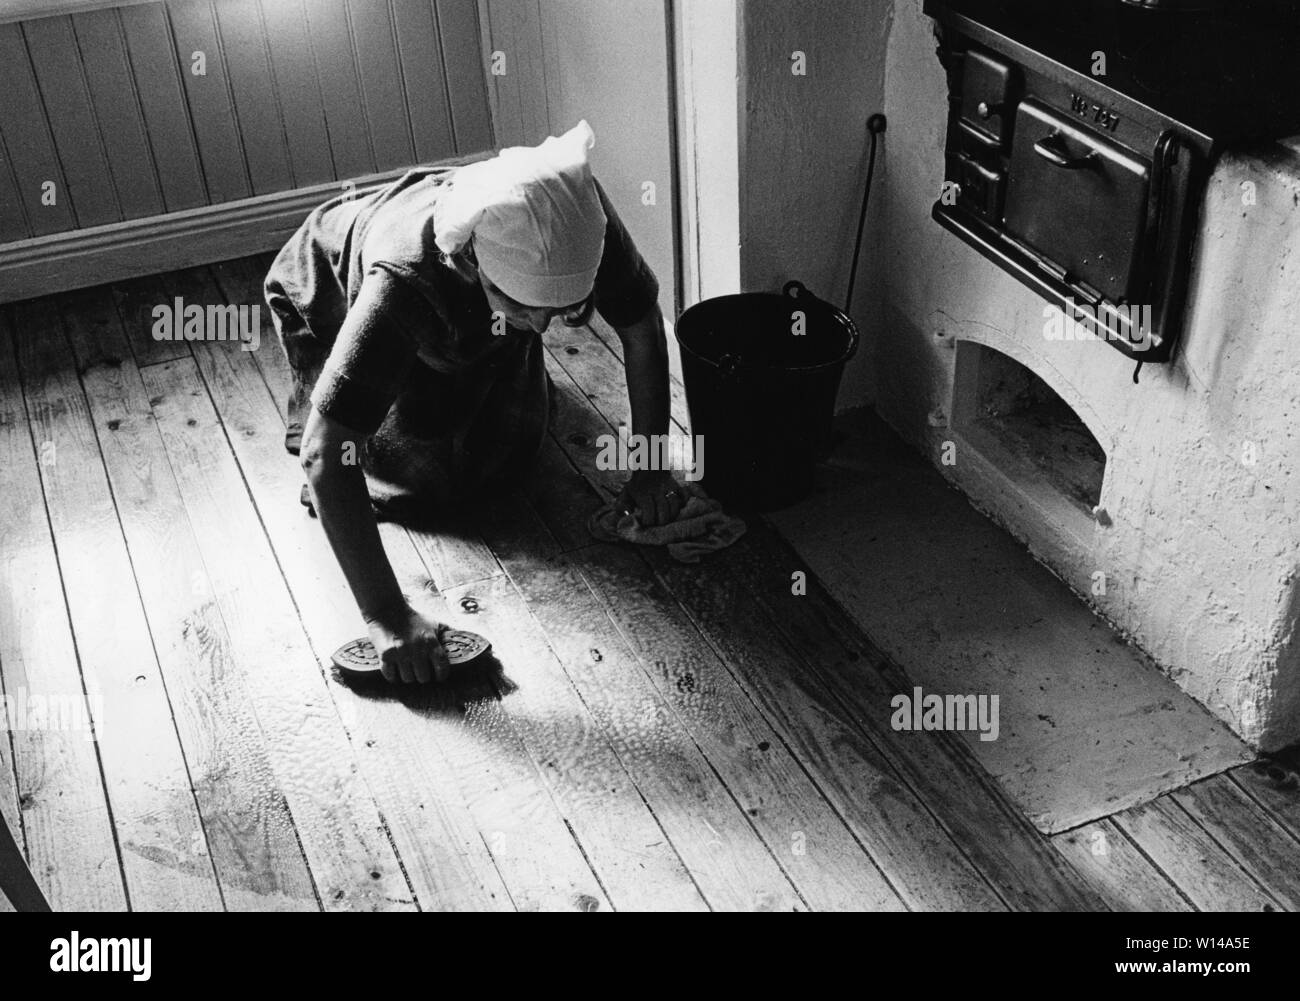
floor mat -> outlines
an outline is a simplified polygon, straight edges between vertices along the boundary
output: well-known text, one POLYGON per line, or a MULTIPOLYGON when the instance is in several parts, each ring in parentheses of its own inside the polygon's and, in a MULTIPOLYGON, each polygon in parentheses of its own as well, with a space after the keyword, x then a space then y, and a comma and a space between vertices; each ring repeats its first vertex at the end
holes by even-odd
POLYGON ((1113 631, 1013 538, 983 516, 869 410, 842 417, 836 426, 844 436, 815 496, 768 518, 853 618, 926 695, 998 695, 998 736, 984 741, 972 724, 964 733, 975 755, 1040 830, 1057 834, 1253 759, 1248 747, 1113 631))

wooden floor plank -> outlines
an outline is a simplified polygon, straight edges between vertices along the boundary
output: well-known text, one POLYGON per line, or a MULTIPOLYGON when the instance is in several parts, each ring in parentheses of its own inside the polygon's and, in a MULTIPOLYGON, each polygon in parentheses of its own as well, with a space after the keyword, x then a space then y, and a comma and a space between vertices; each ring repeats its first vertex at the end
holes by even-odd
POLYGON ((1300 838, 1300 773, 1291 763, 1287 753, 1242 766, 1227 773, 1235 783, 1267 811, 1272 818, 1295 837, 1300 838))
POLYGON ((778 712, 765 716, 669 594, 633 553, 611 555, 584 548, 572 556, 594 590, 605 598, 607 611, 635 649, 640 662, 691 729, 733 793, 739 797, 773 845, 783 831, 788 841, 796 830, 801 850, 789 861, 797 884, 810 899, 819 896, 809 887, 830 879, 857 909, 869 907, 876 867, 905 906, 918 910, 1002 910, 1005 906, 920 803, 859 733, 828 717, 821 709, 820 692, 794 679, 778 712), (844 827, 863 852, 853 851, 841 836, 844 827), (727 744, 734 738, 742 745, 727 756, 727 744))
MULTIPOLYGON (((472 712, 454 694, 425 703, 418 697, 365 697, 333 682, 330 692, 358 751, 364 775, 382 811, 422 907, 458 910, 504 908, 570 910, 609 905, 521 745, 486 720, 494 711, 477 703, 493 701, 492 694, 474 699, 472 712), (513 799, 513 814, 501 792, 505 788, 513 799)), ((203 377, 229 431, 235 452, 281 566, 297 600, 298 611, 318 659, 366 630, 320 527, 296 501, 302 469, 283 449, 278 412, 252 361, 258 352, 245 352, 232 345, 200 344, 195 347, 203 377)), ((428 588, 429 573, 403 530, 386 524, 382 533, 394 568, 409 595, 443 604, 428 588)), ((180 289, 197 300, 220 292, 200 274, 180 289)))
MULTIPOLYGON (((4 730, 0 734, 0 817, 7 826, 17 844, 26 853, 24 828, 19 805, 19 784, 16 769, 13 727, 7 714, 3 719, 5 723, 4 730)), ((9 341, 7 316, 0 315, 0 367, 7 364, 9 341)), ((10 413, 19 413, 25 423, 25 411, 14 411, 0 399, 0 447, 4 447, 8 432, 5 425, 10 413)), ((6 695, 3 662, 0 662, 0 695, 6 695)), ((10 592, 0 592, 0 603, 11 601, 10 592)), ((0 476, 0 483, 7 485, 7 480, 0 476)), ((4 649, 0 642, 0 653, 4 649)))
POLYGON ((449 512, 440 516, 436 523, 411 529, 410 536, 417 542, 439 590, 447 590, 503 577, 504 572, 495 556, 475 526, 473 517, 465 512, 449 512))
MULTIPOLYGON (((665 316, 666 337, 673 419, 685 427, 689 424, 687 403, 685 395, 681 348, 677 342, 672 325, 665 316)), ((614 355, 621 365, 623 356, 621 342, 615 330, 598 313, 594 313, 586 329, 614 355)))
MULTIPOLYGON (((504 673, 500 699, 476 702, 477 725, 490 734, 510 730, 550 787, 555 800, 615 909, 638 911, 706 910, 707 888, 697 873, 690 872, 653 812, 656 802, 643 800, 624 760, 620 759, 599 724, 568 683, 552 649, 551 637, 540 629, 509 579, 498 578, 447 591, 447 619, 453 626, 472 629, 490 638, 504 673), (467 614, 460 609, 460 599, 473 594, 476 610, 467 614)), ((756 874, 735 888, 737 897, 762 877, 756 874)), ((714 907, 726 907, 731 898, 710 900, 714 907)), ((512 837, 528 834, 516 827, 512 837)))
POLYGON ((43 442, 34 442, 29 428, 14 343, 14 323, 9 309, 0 310, 0 479, 6 512, 0 520, 0 662, 4 691, 19 718, 6 737, 12 744, 20 824, 11 828, 26 850, 31 870, 54 910, 124 910, 128 904, 95 744, 83 730, 54 728, 27 714, 42 702, 88 711, 37 463, 50 455, 43 442))
POLYGON ((563 667, 562 672, 530 672, 531 682, 510 698, 512 707, 524 701, 537 740, 548 757, 571 758, 561 733, 548 732, 547 718, 577 695, 594 720, 588 742, 607 741, 636 785, 627 792, 643 797, 713 908, 724 910, 785 910, 826 905, 830 899, 845 907, 850 890, 859 890, 861 907, 898 906, 896 899, 848 837, 836 845, 827 833, 828 848, 841 847, 846 840, 864 864, 865 874, 844 887, 800 899, 791 888, 785 856, 791 848, 792 829, 781 831, 778 845, 766 844, 676 717, 645 678, 620 635, 578 573, 562 558, 548 558, 543 529, 523 503, 505 501, 496 506, 487 536, 563 667))
MULTIPOLYGON (((845 721, 859 727, 941 822, 963 851, 1012 907, 1032 909, 1090 909, 1103 906, 1079 874, 1041 837, 951 733, 897 734, 888 728, 890 699, 907 684, 902 674, 877 657, 875 670, 865 669, 857 653, 831 631, 823 613, 839 611, 810 578, 808 596, 791 596, 790 572, 800 564, 762 522, 751 523, 751 537, 689 569, 677 566, 663 554, 647 550, 647 556, 663 581, 726 660, 739 681, 749 686, 754 698, 773 716, 785 700, 780 681, 800 672, 799 664, 819 677, 845 711, 845 721), (751 675, 747 664, 770 662, 773 652, 788 658, 791 666, 751 675), (752 687, 760 680, 775 686, 769 690, 752 687), (893 684, 888 683, 881 670, 892 670, 893 684), (737 630, 735 622, 753 623, 749 629, 737 630)), ((551 368, 563 400, 554 438, 596 487, 608 493, 616 477, 595 469, 596 439, 627 418, 625 410, 599 415, 566 373, 551 368)), ((840 613, 839 636, 864 640, 840 613)))
MULTIPOLYGON (((857 732, 827 720, 813 693, 792 688, 775 722, 766 719, 637 554, 616 546, 594 545, 566 554, 569 575, 580 575, 569 591, 586 584, 599 599, 619 638, 635 661, 626 670, 637 671, 676 714, 812 906, 829 909, 890 907, 895 893, 916 909, 1002 909, 1002 903, 923 808, 857 732), (894 885, 884 894, 874 857, 894 885)), ((538 491, 557 495, 553 507, 585 517, 598 500, 553 444, 536 476, 538 491)), ((514 553, 520 546, 489 532, 500 557, 515 576, 560 572, 544 564, 540 571, 514 553)), ((611 700, 611 713, 647 700, 627 683, 611 700)), ((504 524, 518 526, 526 522, 518 515, 504 524)))
MULTIPOLYGON (((24 832, 19 805, 18 783, 15 768, 13 741, 13 735, 6 718, 6 726, 0 734, 0 821, 6 825, 17 845, 26 853, 24 832)), ((0 696, 5 695, 3 670, 0 670, 0 696)))
POLYGON ((227 303, 254 305, 259 307, 260 340, 258 349, 251 354, 266 383, 272 390, 275 403, 283 419, 287 419, 287 405, 292 383, 291 371, 285 354, 279 343, 269 307, 265 300, 263 285, 267 270, 254 258, 245 258, 213 264, 208 270, 209 275, 217 284, 227 303))
MULTIPOLYGON (((620 411, 626 404, 626 392, 621 345, 611 328, 596 314, 590 326, 571 328, 559 323, 553 324, 543 337, 554 360, 580 384, 584 394, 600 412, 608 414, 620 411)), ((689 426, 689 412, 683 384, 678 378, 670 376, 669 387, 671 413, 679 431, 689 426)), ((675 354, 677 345, 670 343, 670 348, 675 354)))
MULTIPOLYGON (((419 713, 425 741, 432 740, 504 879, 515 905, 522 911, 608 910, 616 906, 594 872, 550 782, 524 744, 502 692, 510 693, 505 679, 479 681, 474 671, 444 694, 437 689, 400 695, 404 704, 419 713)), ((505 661, 513 663, 518 655, 512 625, 484 626, 476 614, 468 615, 436 590, 430 570, 401 527, 385 522, 380 531, 395 572, 413 606, 441 621, 464 628, 489 630, 505 661)), ((504 584, 501 577, 474 586, 491 618, 498 602, 480 590, 504 584)), ((659 888, 651 885, 647 890, 652 896, 659 888)))
POLYGON ((176 303, 167 296, 156 275, 143 277, 113 284, 112 290, 120 320, 131 355, 139 367, 184 357, 190 354, 189 343, 179 338, 160 340, 153 336, 156 319, 155 309, 160 306, 172 309, 176 303))
POLYGON ((141 372, 170 461, 232 642, 232 654, 239 665, 268 745, 278 784, 288 802, 313 875, 326 909, 412 909, 411 893, 374 804, 358 775, 355 757, 267 540, 219 419, 192 357, 150 366, 141 372), (237 544, 232 544, 231 525, 240 526, 237 544))
MULTIPOLYGON (((67 363, 69 349, 57 303, 41 301, 18 306, 19 354, 32 429, 38 441, 50 442, 52 460, 41 465, 40 471, 86 687, 97 695, 89 703, 101 716, 95 720, 99 748, 132 908, 144 910, 221 910, 222 901, 166 693, 160 674, 89 410, 74 367, 67 363)), ((63 309, 76 308, 77 296, 63 298, 63 309)))
MULTIPOLYGON (((776 767, 784 747, 807 772, 910 907, 918 909, 1000 910, 1005 906, 917 798, 859 730, 832 715, 835 704, 819 681, 807 672, 788 672, 768 654, 745 664, 749 679, 771 674, 777 690, 767 701, 766 715, 668 591, 642 555, 617 546, 595 558, 595 546, 571 555, 595 590, 605 596, 608 613, 637 648, 639 659, 670 700, 678 698, 682 715, 703 717, 698 732, 709 734, 709 724, 734 713, 757 735, 753 740, 768 768, 776 767), (646 619, 647 606, 654 608, 654 619, 646 619)), ((547 478, 559 482, 580 475, 571 470, 547 469, 547 478)), ((574 494, 565 510, 589 510, 595 495, 583 502, 574 494)), ((733 790, 747 787, 743 775, 727 775, 733 790)), ((736 623, 743 623, 750 610, 742 605, 736 609, 736 623)))
POLYGON ((1167 877, 1110 820, 1102 820, 1052 837, 1053 844, 1073 865, 1113 911, 1138 912, 1176 912, 1193 910, 1190 903, 1180 895, 1167 877))
POLYGON ((1170 795, 1235 861, 1288 910, 1300 910, 1300 841, 1276 822, 1239 786, 1223 774, 1193 784, 1170 795))
POLYGON ((1119 828, 1125 832, 1200 911, 1254 911, 1283 909, 1279 901, 1261 887, 1234 860, 1171 796, 1166 795, 1150 803, 1121 812, 1110 819, 1119 828))
POLYGON ((111 297, 104 289, 83 294, 67 328, 100 444, 157 656, 188 765, 211 856, 228 910, 318 909, 316 894, 285 801, 275 782, 265 744, 242 687, 229 636, 152 413, 149 397, 132 359, 111 297))

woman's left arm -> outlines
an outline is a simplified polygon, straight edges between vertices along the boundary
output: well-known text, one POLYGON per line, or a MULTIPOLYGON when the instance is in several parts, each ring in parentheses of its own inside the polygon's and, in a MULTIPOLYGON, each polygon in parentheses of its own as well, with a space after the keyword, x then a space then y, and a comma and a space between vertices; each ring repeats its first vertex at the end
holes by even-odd
MULTIPOLYGON (((667 342, 662 313, 656 304, 638 321, 628 326, 615 328, 623 347, 628 393, 632 416, 631 433, 646 439, 669 433, 670 405, 667 342)), ((619 501, 640 512, 642 524, 664 524, 675 519, 682 505, 681 493, 670 471, 662 470, 634 471, 619 501)))

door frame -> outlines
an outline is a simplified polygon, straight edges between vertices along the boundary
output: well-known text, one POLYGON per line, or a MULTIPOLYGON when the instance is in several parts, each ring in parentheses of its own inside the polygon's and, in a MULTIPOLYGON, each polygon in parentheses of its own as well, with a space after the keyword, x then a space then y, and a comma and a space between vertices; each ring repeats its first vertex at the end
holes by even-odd
POLYGON ((743 78, 742 14, 738 0, 666 0, 671 27, 669 45, 672 86, 670 117, 676 167, 677 221, 675 225, 678 311, 705 298, 740 292, 740 83, 743 78))

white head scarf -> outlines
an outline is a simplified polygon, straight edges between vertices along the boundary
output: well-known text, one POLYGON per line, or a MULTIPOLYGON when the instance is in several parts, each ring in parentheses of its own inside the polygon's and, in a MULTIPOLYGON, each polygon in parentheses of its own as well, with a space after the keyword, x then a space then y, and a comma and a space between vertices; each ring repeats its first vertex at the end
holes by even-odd
POLYGON ((550 137, 538 147, 508 147, 494 158, 459 168, 437 201, 434 213, 435 240, 440 250, 449 255, 460 250, 472 236, 479 269, 506 295, 525 306, 562 307, 580 302, 590 296, 603 250, 606 219, 589 165, 588 152, 596 138, 585 119, 561 137, 550 137))

